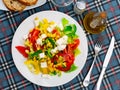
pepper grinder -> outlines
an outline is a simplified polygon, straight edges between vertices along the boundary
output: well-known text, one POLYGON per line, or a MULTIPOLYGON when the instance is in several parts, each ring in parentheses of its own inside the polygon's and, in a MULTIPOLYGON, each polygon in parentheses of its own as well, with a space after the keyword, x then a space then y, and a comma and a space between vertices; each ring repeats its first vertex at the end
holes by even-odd
POLYGON ((75 4, 74 8, 74 12, 79 15, 83 13, 85 11, 86 7, 86 2, 83 0, 78 0, 75 4))

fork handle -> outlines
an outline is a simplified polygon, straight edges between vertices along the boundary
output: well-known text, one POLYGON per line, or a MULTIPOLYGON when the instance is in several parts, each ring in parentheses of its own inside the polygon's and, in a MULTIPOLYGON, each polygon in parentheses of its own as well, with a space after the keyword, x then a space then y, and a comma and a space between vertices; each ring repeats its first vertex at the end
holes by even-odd
POLYGON ((84 80, 83 83, 84 86, 88 86, 89 84, 90 83, 85 83, 87 82, 85 81, 90 82, 91 71, 92 71, 96 58, 97 55, 95 55, 93 62, 88 73, 87 74, 87 75, 84 80))

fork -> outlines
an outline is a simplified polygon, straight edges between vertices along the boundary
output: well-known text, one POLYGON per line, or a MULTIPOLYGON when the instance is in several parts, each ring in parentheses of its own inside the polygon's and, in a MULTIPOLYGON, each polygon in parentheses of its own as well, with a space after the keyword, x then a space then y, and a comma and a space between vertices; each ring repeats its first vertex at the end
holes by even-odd
POLYGON ((95 56, 92 64, 88 73, 83 82, 83 84, 85 87, 89 85, 90 81, 90 77, 92 69, 96 60, 96 56, 97 56, 102 47, 102 44, 99 42, 98 41, 95 45, 95 56))

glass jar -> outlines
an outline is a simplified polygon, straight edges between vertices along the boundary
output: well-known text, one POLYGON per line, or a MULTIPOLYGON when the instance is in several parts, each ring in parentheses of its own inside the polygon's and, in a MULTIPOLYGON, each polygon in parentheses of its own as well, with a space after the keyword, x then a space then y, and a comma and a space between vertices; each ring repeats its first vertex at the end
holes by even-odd
POLYGON ((88 32, 93 34, 97 34, 103 31, 104 31, 107 26, 106 19, 107 15, 106 12, 90 12, 87 14, 86 15, 84 18, 83 23, 86 31, 88 31, 88 32))
POLYGON ((73 3, 74 0, 51 0, 51 2, 55 5, 59 7, 64 7, 70 5, 72 3, 73 3))

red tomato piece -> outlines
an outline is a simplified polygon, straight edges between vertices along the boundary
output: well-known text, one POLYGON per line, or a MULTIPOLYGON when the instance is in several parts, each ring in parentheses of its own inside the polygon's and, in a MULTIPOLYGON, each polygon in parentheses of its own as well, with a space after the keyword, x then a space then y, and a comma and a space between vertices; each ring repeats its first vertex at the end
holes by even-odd
POLYGON ((55 56, 52 60, 53 64, 55 61, 56 63, 60 55, 61 56, 62 56, 64 60, 64 61, 66 64, 65 68, 64 66, 58 66, 57 69, 62 71, 66 71, 70 70, 71 66, 74 62, 74 58, 75 59, 73 54, 66 53, 62 52, 61 52, 57 54, 58 57, 55 56))
POLYGON ((65 62, 66 64, 65 68, 64 66, 58 66, 57 69, 62 71, 66 71, 70 70, 72 63, 73 65, 74 60, 72 60, 67 56, 66 60, 67 59, 65 62))
POLYGON ((69 44, 67 45, 73 49, 71 50, 75 50, 78 46, 80 43, 79 39, 75 39, 74 42, 75 43, 69 44))
POLYGON ((56 29, 55 28, 52 32, 52 34, 57 34, 55 35, 60 36, 60 32, 56 29))
POLYGON ((58 66, 57 69, 61 71, 65 71, 63 72, 70 70, 71 66, 72 65, 67 64, 66 67, 58 66))
POLYGON ((39 36, 40 32, 39 30, 35 29, 33 29, 32 32, 29 33, 28 37, 31 43, 35 43, 39 36))
POLYGON ((29 40, 32 44, 34 50, 36 51, 37 48, 36 41, 38 39, 40 32, 39 30, 35 29, 33 29, 32 32, 29 33, 28 38, 29 40))
POLYGON ((29 49, 28 47, 20 46, 16 46, 15 48, 25 57, 26 57, 27 59, 28 55, 26 52, 26 50, 30 50, 29 49))

